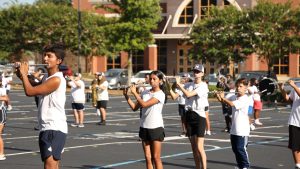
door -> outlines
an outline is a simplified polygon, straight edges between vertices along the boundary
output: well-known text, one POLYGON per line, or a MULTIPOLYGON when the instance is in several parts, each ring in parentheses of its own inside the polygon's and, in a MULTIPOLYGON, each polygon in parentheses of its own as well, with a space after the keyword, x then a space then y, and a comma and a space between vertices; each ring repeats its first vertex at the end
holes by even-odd
POLYGON ((177 46, 177 73, 182 72, 188 72, 192 70, 194 64, 193 60, 189 59, 189 51, 192 50, 192 46, 188 45, 184 45, 186 46, 177 46))

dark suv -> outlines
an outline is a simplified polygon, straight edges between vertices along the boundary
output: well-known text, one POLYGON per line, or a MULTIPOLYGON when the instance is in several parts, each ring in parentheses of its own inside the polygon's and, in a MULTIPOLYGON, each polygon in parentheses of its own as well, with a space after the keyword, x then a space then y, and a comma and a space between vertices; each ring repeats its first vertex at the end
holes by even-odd
POLYGON ((249 80, 252 78, 256 78, 259 81, 266 77, 267 78, 271 78, 277 81, 277 77, 275 73, 273 72, 268 73, 270 72, 268 71, 243 71, 245 72, 241 72, 238 76, 237 79, 241 78, 245 78, 249 80))

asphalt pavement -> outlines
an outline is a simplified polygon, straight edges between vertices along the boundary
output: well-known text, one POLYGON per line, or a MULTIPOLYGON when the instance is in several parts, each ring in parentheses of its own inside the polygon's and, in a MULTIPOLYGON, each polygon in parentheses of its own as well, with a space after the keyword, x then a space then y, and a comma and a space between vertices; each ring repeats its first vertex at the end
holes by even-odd
MULTIPOLYGON (((107 111, 107 126, 100 126, 96 124, 100 119, 97 115, 95 110, 90 103, 86 103, 85 116, 85 128, 79 128, 69 127, 69 133, 60 165, 61 169, 98 169, 102 168, 119 169, 141 169, 146 168, 141 143, 138 138, 139 120, 139 112, 134 112, 130 109, 123 97, 114 95, 110 99, 107 111)), ((37 112, 33 97, 27 97, 22 90, 11 90, 11 97, 13 110, 8 112, 8 118, 6 127, 2 136, 5 144, 5 153, 8 158, 4 161, 0 161, 0 169, 38 169, 43 168, 43 164, 40 158, 38 143, 38 132, 33 129, 37 122, 36 116, 37 112)), ((288 132, 288 128, 287 123, 290 110, 289 107, 273 105, 269 107, 265 106, 261 114, 263 126, 257 127, 251 134, 248 150, 252 169, 293 169, 294 167, 291 151, 287 148, 288 132)), ((169 99, 163 110, 163 114, 165 126, 166 136, 165 140, 162 145, 162 158, 164 169, 190 169, 194 168, 194 163, 189 140, 185 137, 180 137, 181 130, 180 121, 177 110, 177 102, 169 99)), ((210 114, 212 129, 212 136, 205 136, 205 147, 209 169, 234 169, 236 164, 233 152, 232 152, 228 133, 223 132, 225 125, 220 103, 210 100, 210 114)), ((69 124, 73 123, 73 116, 71 111, 70 94, 67 93, 66 111, 69 124)))

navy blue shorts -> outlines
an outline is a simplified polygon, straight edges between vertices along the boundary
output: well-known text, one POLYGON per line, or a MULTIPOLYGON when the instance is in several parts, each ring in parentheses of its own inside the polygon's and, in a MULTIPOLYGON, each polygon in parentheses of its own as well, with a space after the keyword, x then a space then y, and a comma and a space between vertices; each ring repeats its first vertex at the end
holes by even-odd
POLYGON ((60 160, 61 158, 61 154, 63 151, 66 139, 66 134, 60 131, 51 130, 47 130, 45 131, 41 131, 39 135, 39 144, 41 157, 42 161, 44 161, 51 156, 56 160, 60 160))
POLYGON ((139 137, 144 141, 163 141, 165 136, 164 128, 162 127, 157 128, 153 129, 149 129, 140 127, 139 133, 139 137))
POLYGON ((103 108, 106 109, 107 107, 107 102, 109 101, 105 100, 100 100, 102 101, 97 101, 97 107, 96 105, 97 109, 103 108))
POLYGON ((5 124, 7 119, 6 107, 5 109, 5 107, 1 107, 0 110, 0 124, 5 124))
POLYGON ((72 109, 79 110, 83 110, 84 108, 84 104, 82 103, 72 103, 72 109))
POLYGON ((187 132, 187 136, 192 136, 196 135, 198 137, 204 137, 206 124, 206 118, 199 116, 196 112, 192 111, 187 111, 186 114, 186 118, 187 132))

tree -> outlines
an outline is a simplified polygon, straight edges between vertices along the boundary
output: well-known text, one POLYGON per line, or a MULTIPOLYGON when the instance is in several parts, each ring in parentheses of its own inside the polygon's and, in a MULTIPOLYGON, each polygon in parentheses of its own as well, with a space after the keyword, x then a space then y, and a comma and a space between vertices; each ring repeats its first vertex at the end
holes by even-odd
MULTIPOLYGON (((3 36, 0 42, 0 50, 16 57, 12 59, 19 60, 21 55, 27 50, 32 51, 40 51, 44 45, 53 42, 63 42, 71 52, 76 52, 78 49, 77 16, 77 10, 69 6, 63 5, 56 5, 53 3, 39 3, 36 5, 14 5, 9 8, 0 11, 0 32, 3 36)), ((81 54, 86 55, 98 54, 105 50, 104 42, 102 41, 104 34, 99 27, 110 23, 110 20, 98 15, 95 15, 91 13, 83 12, 82 15, 82 49, 81 54)))
POLYGON ((223 65, 228 64, 232 61, 236 63, 245 59, 245 52, 248 50, 247 46, 242 45, 243 41, 240 41, 242 33, 241 32, 240 20, 243 20, 244 13, 232 6, 229 6, 222 9, 218 7, 213 7, 211 11, 210 16, 202 20, 200 20, 194 25, 193 30, 191 34, 191 40, 194 45, 194 51, 192 56, 192 59, 212 62, 216 62, 223 65))
POLYGON ((129 53, 128 65, 128 69, 129 83, 132 72, 132 52, 138 50, 144 50, 148 44, 153 43, 154 41, 151 31, 157 27, 157 23, 161 20, 161 10, 159 4, 159 0, 146 0, 148 1, 140 0, 111 0, 118 8, 110 9, 120 12, 120 18, 114 23, 103 27, 106 33, 107 43, 107 46, 110 46, 110 52, 115 52, 124 51, 129 53))
POLYGON ((293 40, 292 35, 294 11, 292 11, 290 3, 280 4, 275 4, 265 0, 261 0, 253 9, 248 12, 244 20, 245 23, 243 25, 248 32, 243 32, 250 38, 245 40, 249 40, 254 52, 258 55, 259 59, 263 59, 267 61, 269 71, 271 71, 273 66, 273 61, 289 54, 291 50, 293 40))

